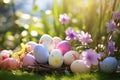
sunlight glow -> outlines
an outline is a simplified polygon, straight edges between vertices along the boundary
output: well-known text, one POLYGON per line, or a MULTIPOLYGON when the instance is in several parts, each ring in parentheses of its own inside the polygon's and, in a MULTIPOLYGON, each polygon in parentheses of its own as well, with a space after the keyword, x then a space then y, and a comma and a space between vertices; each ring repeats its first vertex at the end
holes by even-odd
POLYGON ((28 23, 27 25, 26 23, 24 26, 25 29, 28 29, 29 27, 28 23))
POLYGON ((80 5, 85 6, 83 7, 88 7, 88 0, 81 0, 80 5))
POLYGON ((23 36, 27 36, 28 32, 25 30, 23 31, 22 31, 21 35, 23 36))
POLYGON ((10 41, 14 40, 14 38, 11 34, 9 37, 8 35, 8 40, 12 40, 10 41))
POLYGON ((30 19, 31 16, 28 14, 24 14, 24 12, 21 16, 21 18, 26 19, 30 19))
POLYGON ((33 31, 35 30, 31 31, 30 35, 31 33, 31 36, 38 36, 38 35, 37 31, 33 31))
POLYGON ((47 10, 44 12, 48 15, 49 15, 53 12, 51 10, 47 10))
POLYGON ((11 0, 2 0, 4 1, 2 2, 7 4, 11 2, 11 0))

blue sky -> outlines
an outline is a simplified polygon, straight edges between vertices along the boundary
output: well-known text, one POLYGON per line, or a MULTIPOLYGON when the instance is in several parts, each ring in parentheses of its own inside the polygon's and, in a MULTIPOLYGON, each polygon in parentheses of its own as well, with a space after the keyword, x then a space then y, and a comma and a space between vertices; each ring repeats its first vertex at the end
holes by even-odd
MULTIPOLYGON (((31 12, 33 3, 33 0, 14 0, 15 6, 17 10, 20 10, 27 13, 31 12)), ((44 10, 51 9, 52 8, 53 0, 36 0, 36 3, 40 8, 44 10)), ((59 2, 60 0, 57 1, 59 2)))

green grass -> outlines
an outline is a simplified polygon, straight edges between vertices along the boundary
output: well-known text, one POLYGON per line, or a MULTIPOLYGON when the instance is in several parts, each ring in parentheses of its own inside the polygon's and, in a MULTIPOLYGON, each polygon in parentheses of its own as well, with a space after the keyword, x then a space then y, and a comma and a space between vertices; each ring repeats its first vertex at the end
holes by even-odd
POLYGON ((0 80, 120 80, 120 73, 108 74, 99 72, 85 73, 71 74, 73 73, 68 74, 62 73, 63 74, 59 73, 50 73, 52 74, 48 73, 50 74, 46 73, 42 73, 44 74, 40 73, 41 74, 31 72, 27 73, 29 72, 17 70, 18 71, 10 71, 0 70, 0 80))

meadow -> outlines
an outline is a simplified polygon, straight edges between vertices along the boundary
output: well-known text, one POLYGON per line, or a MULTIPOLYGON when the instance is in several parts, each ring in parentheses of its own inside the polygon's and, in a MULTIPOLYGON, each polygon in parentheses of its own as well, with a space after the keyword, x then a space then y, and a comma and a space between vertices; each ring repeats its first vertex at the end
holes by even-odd
MULTIPOLYGON (((25 44, 30 41, 31 41, 42 44, 43 42, 39 39, 45 34, 47 34, 52 37, 52 38, 56 36, 63 40, 70 42, 70 45, 71 49, 77 51, 79 55, 83 55, 82 54, 82 52, 91 53, 90 58, 85 59, 87 55, 87 53, 84 59, 87 61, 86 63, 88 67, 93 67, 94 65, 98 65, 99 67, 99 63, 103 61, 106 58, 111 56, 115 58, 118 62, 118 64, 112 63, 119 67, 120 65, 120 11, 120 0, 60 0, 62 1, 56 0, 51 0, 52 4, 46 5, 46 9, 41 8, 37 2, 37 0, 33 0, 32 5, 31 3, 32 8, 30 12, 26 12, 19 10, 16 9, 16 5, 19 4, 18 6, 23 5, 18 1, 19 2, 12 0, 0 0, 0 52, 2 52, 2 50, 9 50, 13 53, 8 57, 16 57, 16 55, 19 62, 22 60, 17 57, 23 57, 24 54, 26 54, 27 48, 24 44, 25 44), (96 58, 93 53, 98 53, 100 58, 96 58), (103 55, 99 53, 104 53, 103 55), (48 5, 52 5, 51 7, 48 5), (93 58, 93 62, 92 60, 91 58, 93 58)), ((62 73, 57 72, 53 72, 49 73, 43 72, 37 73, 39 72, 20 70, 22 69, 16 70, 5 70, 0 66, 1 67, 0 72, 0 80, 120 80, 120 72, 118 71, 113 73, 109 73, 109 69, 108 69, 108 73, 104 73, 104 69, 103 72, 101 70, 97 71, 80 72, 77 73, 67 72, 66 71, 62 73)), ((107 63, 111 63, 109 59, 107 63)), ((73 55, 75 59, 77 57, 73 55)), ((1 56, 0 58, 0 64, 1 62, 1 56)), ((106 66, 109 68, 109 64, 106 66)), ((32 51, 30 52, 27 53, 33 53, 32 51)), ((81 56, 80 57, 81 60, 81 56)))
POLYGON ((18 70, 16 71, 7 71, 1 70, 0 73, 0 79, 3 80, 119 80, 120 78, 120 74, 118 73, 110 73, 112 74, 97 72, 83 73, 72 74, 74 73, 67 74, 65 73, 59 74, 61 73, 50 73, 52 74, 44 73, 38 73, 40 74, 36 73, 23 71, 18 70))

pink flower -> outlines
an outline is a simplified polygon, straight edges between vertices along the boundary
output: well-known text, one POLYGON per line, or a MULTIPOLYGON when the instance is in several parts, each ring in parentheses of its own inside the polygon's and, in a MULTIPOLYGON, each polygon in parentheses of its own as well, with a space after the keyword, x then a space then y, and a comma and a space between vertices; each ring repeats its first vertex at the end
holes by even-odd
POLYGON ((83 51, 81 55, 82 59, 87 66, 90 67, 92 66, 90 65, 98 65, 98 57, 97 53, 93 50, 91 49, 87 49, 89 50, 83 51))
POLYGON ((87 45, 85 44, 89 43, 93 41, 91 38, 91 35, 87 33, 86 33, 83 31, 81 31, 80 34, 78 34, 79 41, 83 44, 81 45, 87 45))
POLYGON ((63 24, 67 24, 69 22, 70 18, 67 14, 61 14, 59 17, 59 21, 63 24))
POLYGON ((70 28, 69 28, 65 31, 66 35, 66 39, 69 40, 76 40, 77 38, 77 34, 71 26, 70 28))

